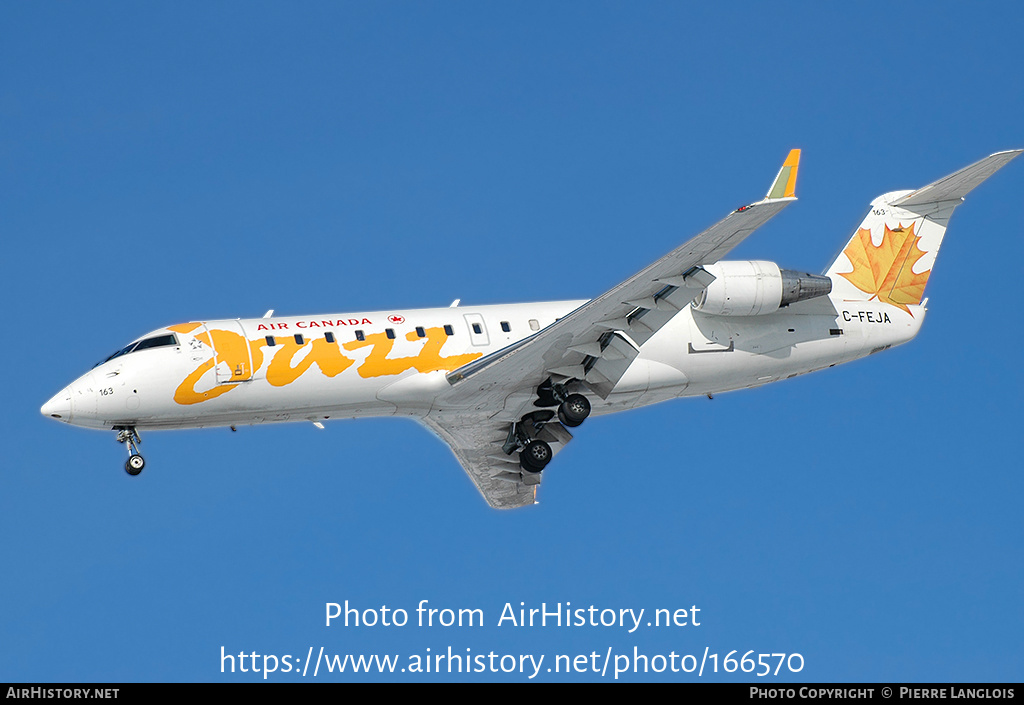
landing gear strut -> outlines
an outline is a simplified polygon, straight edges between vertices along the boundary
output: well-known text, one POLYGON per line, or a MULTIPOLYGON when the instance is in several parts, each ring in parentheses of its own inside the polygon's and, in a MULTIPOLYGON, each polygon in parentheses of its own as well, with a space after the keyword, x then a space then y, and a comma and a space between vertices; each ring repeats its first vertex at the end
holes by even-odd
POLYGON ((145 466, 145 460, 139 452, 138 447, 141 443, 141 439, 138 433, 134 427, 117 427, 117 441, 127 445, 129 456, 125 464, 125 469, 128 474, 134 476, 142 472, 145 466))

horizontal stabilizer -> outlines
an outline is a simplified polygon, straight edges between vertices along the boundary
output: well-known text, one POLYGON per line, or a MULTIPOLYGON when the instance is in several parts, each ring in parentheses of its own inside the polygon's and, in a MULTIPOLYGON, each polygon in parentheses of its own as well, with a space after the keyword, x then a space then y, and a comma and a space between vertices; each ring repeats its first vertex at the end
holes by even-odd
POLYGON ((944 201, 959 200, 1010 161, 1021 154, 1022 150, 1011 150, 996 153, 890 203, 905 208, 944 201))

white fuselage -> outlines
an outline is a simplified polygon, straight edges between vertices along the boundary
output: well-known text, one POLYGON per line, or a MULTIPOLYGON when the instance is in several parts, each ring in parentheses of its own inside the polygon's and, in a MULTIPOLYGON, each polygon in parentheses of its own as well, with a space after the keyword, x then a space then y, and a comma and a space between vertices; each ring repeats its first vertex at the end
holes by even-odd
MULTIPOLYGON (((54 396, 42 409, 44 414, 75 425, 96 428, 170 429, 395 415, 424 416, 445 411, 433 407, 433 396, 448 384, 443 374, 527 337, 582 305, 584 301, 557 302, 198 322, 169 326, 139 340, 174 334, 174 343, 129 352, 101 363, 54 396)), ((683 396, 702 395, 756 386, 851 360, 914 338, 926 312, 922 306, 899 307, 875 301, 844 301, 832 296, 794 304, 768 315, 741 317, 706 315, 687 306, 640 348, 640 353, 606 399, 593 398, 593 414, 603 414, 683 396)))

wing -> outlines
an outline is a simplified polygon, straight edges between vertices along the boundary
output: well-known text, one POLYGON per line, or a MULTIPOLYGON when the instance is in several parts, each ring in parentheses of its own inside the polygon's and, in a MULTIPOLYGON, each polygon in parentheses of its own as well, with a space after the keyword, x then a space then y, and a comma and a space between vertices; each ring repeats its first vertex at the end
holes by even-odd
POLYGON ((535 486, 524 484, 523 477, 533 484, 540 478, 520 472, 513 441, 516 428, 529 418, 533 432, 561 438, 569 433, 561 425, 533 409, 541 383, 580 388, 606 399, 645 343, 715 278, 701 267, 716 262, 795 199, 795 185, 801 150, 793 149, 789 155, 764 199, 736 210, 646 268, 532 336, 448 373, 449 389, 440 391, 425 423, 448 443, 492 507, 509 507, 532 503, 535 486))
POLYGON ((503 453, 502 446, 507 437, 507 422, 494 422, 479 413, 437 418, 428 416, 419 420, 449 446, 467 474, 490 505, 498 509, 508 509, 531 505, 536 502, 536 486, 539 475, 522 475, 517 458, 503 453))

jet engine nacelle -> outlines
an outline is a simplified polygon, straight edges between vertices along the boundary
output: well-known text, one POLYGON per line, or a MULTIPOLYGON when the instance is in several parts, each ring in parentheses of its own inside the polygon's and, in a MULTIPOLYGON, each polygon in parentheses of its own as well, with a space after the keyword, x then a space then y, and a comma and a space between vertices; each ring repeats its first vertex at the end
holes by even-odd
POLYGON ((788 304, 827 295, 831 291, 832 283, 829 277, 783 269, 773 262, 752 260, 748 261, 723 261, 704 266, 705 270, 716 278, 694 299, 693 308, 707 314, 725 316, 752 316, 769 314, 788 304))

